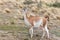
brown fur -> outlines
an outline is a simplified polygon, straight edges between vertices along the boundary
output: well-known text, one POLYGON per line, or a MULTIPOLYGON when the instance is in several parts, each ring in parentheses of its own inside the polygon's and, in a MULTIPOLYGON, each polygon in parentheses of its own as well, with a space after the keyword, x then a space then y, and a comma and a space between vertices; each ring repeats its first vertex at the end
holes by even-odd
POLYGON ((31 17, 27 17, 28 21, 33 25, 31 26, 34 26, 33 22, 36 21, 36 22, 41 18, 37 16, 29 16, 31 17))
MULTIPOLYGON (((34 26, 34 22, 33 24, 34 20, 36 22, 40 20, 41 18, 40 16, 29 16, 31 17, 27 17, 28 21, 30 22, 32 26, 34 26)), ((42 18, 43 19, 43 26, 44 28, 47 20, 46 18, 42 18)))
POLYGON ((47 15, 45 15, 45 17, 49 22, 49 16, 47 15))

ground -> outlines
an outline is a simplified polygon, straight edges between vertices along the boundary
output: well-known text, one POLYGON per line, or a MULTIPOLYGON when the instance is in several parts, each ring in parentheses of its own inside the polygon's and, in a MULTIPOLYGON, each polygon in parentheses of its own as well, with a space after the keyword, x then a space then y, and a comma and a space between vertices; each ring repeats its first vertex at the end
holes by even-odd
MULTIPOLYGON (((0 40, 40 40, 42 35, 42 31, 37 31, 41 29, 34 28, 34 34, 33 38, 30 38, 28 31, 28 28, 21 26, 17 26, 17 28, 15 24, 13 27, 13 25, 9 27, 7 25, 5 26, 6 25, 2 26, 4 28, 1 28, 0 33, 0 40)), ((52 29, 48 32, 50 32, 50 38, 48 39, 46 35, 45 36, 42 40, 60 40, 60 35, 59 31, 60 29, 59 28, 56 28, 52 29)))
POLYGON ((40 40, 42 35, 42 31, 39 30, 39 31, 36 29, 34 29, 34 35, 32 39, 30 37, 28 32, 28 28, 27 28, 25 24, 24 26, 24 21, 22 13, 25 13, 21 11, 25 8, 28 8, 29 9, 29 13, 32 13, 36 15, 42 17, 40 16, 44 17, 44 15, 48 15, 49 17, 49 21, 48 25, 49 31, 50 35, 49 33, 50 37, 49 39, 45 38, 48 36, 46 36, 41 40, 60 40, 60 0, 40 0, 42 1, 38 0, 0 0, 0 40, 40 40))

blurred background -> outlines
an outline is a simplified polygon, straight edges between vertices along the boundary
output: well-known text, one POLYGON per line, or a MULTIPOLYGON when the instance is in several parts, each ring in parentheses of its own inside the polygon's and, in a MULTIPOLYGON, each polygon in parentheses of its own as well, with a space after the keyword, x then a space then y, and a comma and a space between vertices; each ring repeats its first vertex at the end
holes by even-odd
MULTIPOLYGON (((31 12, 36 15, 44 17, 42 16, 47 15, 49 16, 49 21, 48 25, 50 32, 50 40, 60 40, 60 0, 0 0, 0 40, 35 40, 39 40, 41 35, 42 35, 42 33, 40 34, 41 33, 35 30, 35 33, 33 38, 31 39, 30 38, 28 34, 28 28, 25 27, 23 16, 21 11, 23 11, 21 10, 25 7, 29 8, 29 12, 31 12)), ((45 38, 44 38, 43 40, 49 40, 45 38)))

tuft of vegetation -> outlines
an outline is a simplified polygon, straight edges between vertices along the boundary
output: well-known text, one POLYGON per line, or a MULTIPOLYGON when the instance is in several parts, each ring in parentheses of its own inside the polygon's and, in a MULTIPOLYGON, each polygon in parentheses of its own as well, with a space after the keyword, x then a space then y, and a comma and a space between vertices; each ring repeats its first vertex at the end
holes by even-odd
POLYGON ((17 31, 28 32, 28 29, 26 27, 14 25, 0 25, 0 30, 4 30, 8 31, 6 30, 11 31, 17 31))
POLYGON ((25 0, 24 4, 29 4, 27 5, 34 3, 32 0, 25 0))
POLYGON ((27 38, 23 40, 28 40, 28 38, 27 38))
POLYGON ((60 37, 60 28, 58 28, 50 31, 51 33, 56 35, 56 36, 60 37))
POLYGON ((37 5, 38 8, 41 8, 42 6, 42 1, 40 1, 37 5))
POLYGON ((56 2, 52 4, 46 4, 47 6, 52 7, 56 7, 60 8, 60 3, 56 2))

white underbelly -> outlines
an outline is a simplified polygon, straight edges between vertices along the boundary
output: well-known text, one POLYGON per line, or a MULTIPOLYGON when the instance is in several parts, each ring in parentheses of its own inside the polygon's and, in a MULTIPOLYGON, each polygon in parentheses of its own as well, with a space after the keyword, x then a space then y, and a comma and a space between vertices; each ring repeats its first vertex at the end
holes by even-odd
POLYGON ((42 19, 36 22, 34 22, 34 27, 40 27, 42 25, 43 21, 42 19))

